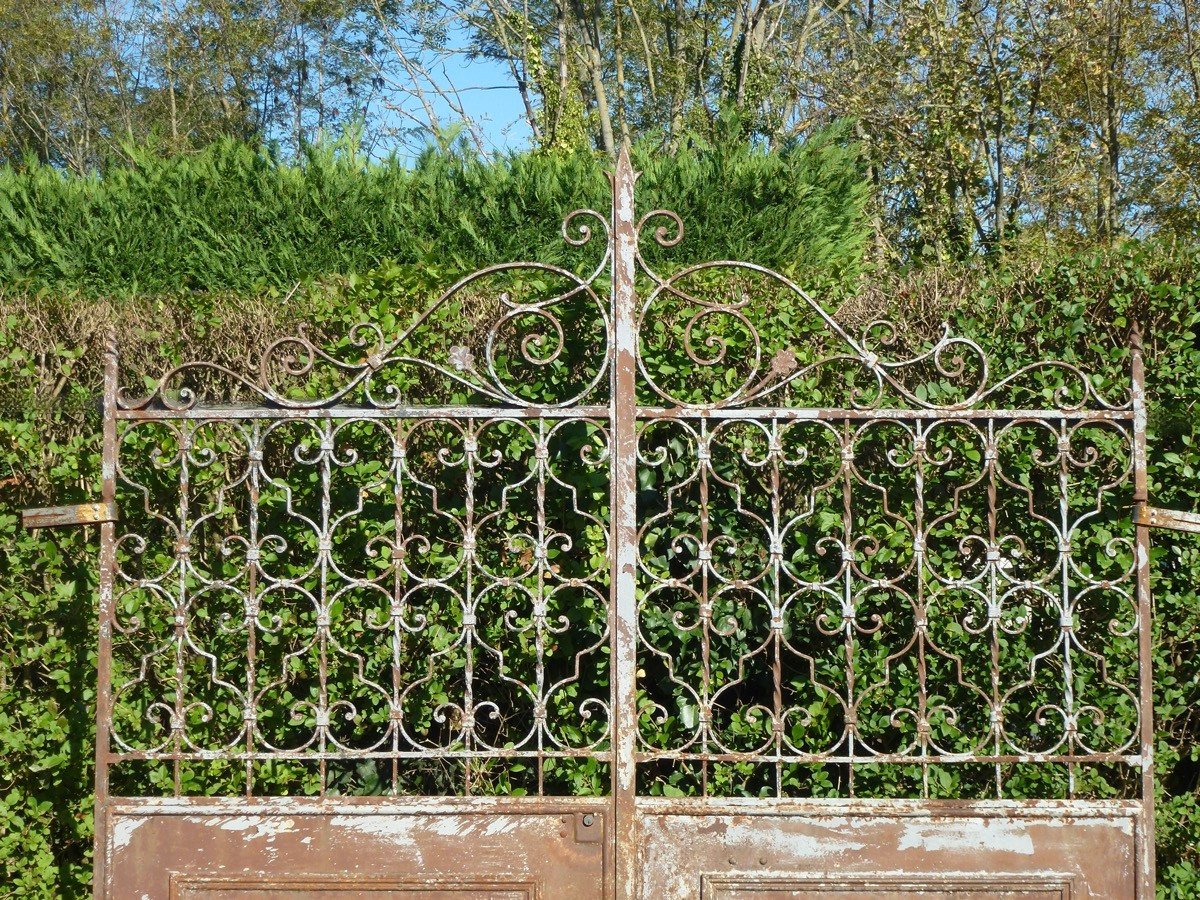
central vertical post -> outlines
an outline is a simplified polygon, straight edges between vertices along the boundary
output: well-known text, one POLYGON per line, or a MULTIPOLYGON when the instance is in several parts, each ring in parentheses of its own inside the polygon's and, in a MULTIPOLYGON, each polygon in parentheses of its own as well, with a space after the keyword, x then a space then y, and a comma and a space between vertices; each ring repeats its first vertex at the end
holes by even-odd
POLYGON ((611 713, 613 749, 613 897, 617 900, 634 900, 637 891, 636 744, 638 723, 636 685, 637 636, 636 621, 637 520, 636 515, 637 404, 636 389, 637 315, 635 289, 637 239, 633 195, 636 176, 626 149, 621 149, 612 178, 612 358, 611 397, 612 450, 610 458, 611 494, 611 594, 610 631, 612 668, 611 713))
POLYGON ((1155 801, 1153 759, 1155 732, 1153 721, 1154 707, 1152 665, 1152 609, 1150 589, 1150 537, 1145 512, 1149 500, 1146 450, 1146 427, 1147 423, 1145 373, 1142 335, 1136 323, 1130 335, 1132 382, 1134 503, 1133 520, 1136 524, 1136 556, 1135 561, 1137 584, 1139 655, 1140 756, 1142 781, 1141 800, 1141 820, 1137 840, 1138 898, 1153 898, 1156 892, 1156 870, 1154 852, 1155 801))

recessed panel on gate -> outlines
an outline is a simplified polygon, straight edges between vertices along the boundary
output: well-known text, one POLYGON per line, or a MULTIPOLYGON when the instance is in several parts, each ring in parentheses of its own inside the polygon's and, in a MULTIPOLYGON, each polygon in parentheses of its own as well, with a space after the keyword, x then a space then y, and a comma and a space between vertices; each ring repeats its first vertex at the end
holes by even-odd
POLYGON ((530 811, 513 804, 503 811, 472 811, 469 803, 432 813, 392 804, 321 806, 300 801, 292 804, 215 804, 202 809, 193 804, 161 805, 119 804, 109 812, 107 879, 103 896, 121 900, 341 900, 360 897, 379 900, 600 900, 605 878, 605 816, 602 804, 530 811))
POLYGON ((1051 805, 985 805, 974 811, 960 807, 939 815, 936 806, 923 812, 886 804, 848 803, 843 810, 831 804, 793 804, 789 811, 763 814, 746 809, 687 813, 681 803, 670 812, 656 813, 650 804, 641 821, 643 844, 640 867, 644 900, 796 900, 825 897, 841 900, 1033 900, 1095 898, 1123 900, 1137 896, 1138 864, 1134 849, 1138 826, 1136 805, 1116 803, 1081 806, 1077 815, 1051 805))

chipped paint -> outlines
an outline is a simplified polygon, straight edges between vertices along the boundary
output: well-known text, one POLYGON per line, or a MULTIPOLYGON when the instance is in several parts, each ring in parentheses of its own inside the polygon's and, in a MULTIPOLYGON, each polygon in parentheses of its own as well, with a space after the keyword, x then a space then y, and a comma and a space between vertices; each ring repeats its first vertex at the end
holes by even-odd
POLYGON ((728 827, 723 843, 728 846, 747 846, 777 862, 799 860, 833 865, 841 858, 870 849, 868 844, 850 837, 856 830, 849 820, 833 820, 824 824, 820 834, 790 833, 781 829, 764 828, 761 821, 749 819, 732 823, 728 827))
POLYGON ((280 835, 297 831, 294 820, 290 818, 251 816, 239 816, 230 818, 211 818, 205 821, 207 825, 214 825, 222 830, 242 832, 244 841, 264 840, 273 841, 280 835))
POLYGON ((128 846, 134 835, 148 820, 146 817, 119 817, 112 824, 112 833, 110 846, 113 851, 119 851, 128 846))
POLYGON ((1034 854, 1034 844, 1028 829, 1017 823, 982 821, 953 822, 939 821, 911 823, 905 827, 898 849, 902 851, 916 849, 927 851, 963 851, 982 850, 1028 856, 1034 854))

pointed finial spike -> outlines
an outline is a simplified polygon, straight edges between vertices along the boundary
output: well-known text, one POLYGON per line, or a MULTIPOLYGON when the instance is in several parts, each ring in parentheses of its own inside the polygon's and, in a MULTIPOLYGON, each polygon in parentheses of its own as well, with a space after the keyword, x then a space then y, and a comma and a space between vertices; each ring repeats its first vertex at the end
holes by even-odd
POLYGON ((1139 321, 1134 320, 1131 325, 1129 340, 1130 349, 1135 352, 1141 353, 1144 349, 1142 332, 1139 321))

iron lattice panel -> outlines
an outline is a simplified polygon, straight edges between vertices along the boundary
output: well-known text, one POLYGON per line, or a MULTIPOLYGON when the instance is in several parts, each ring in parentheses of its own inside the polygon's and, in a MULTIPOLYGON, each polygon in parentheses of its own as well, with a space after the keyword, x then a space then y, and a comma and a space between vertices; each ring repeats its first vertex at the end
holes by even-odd
MULTIPOLYGON (((1128 503, 1146 501, 1140 349, 1132 348, 1133 391, 1113 402, 1079 366, 1042 360, 998 378, 980 345, 945 332, 931 347, 913 348, 887 323, 864 322, 857 337, 786 277, 742 261, 655 267, 684 237, 678 216, 661 210, 633 218, 631 170, 616 173, 612 217, 581 210, 566 217, 563 237, 593 258, 584 275, 541 263, 496 265, 461 280, 393 337, 371 322, 328 344, 301 335, 272 344, 246 373, 203 361, 172 367, 136 399, 120 391, 116 348, 110 348, 106 384, 106 498, 119 500, 123 522, 104 529, 98 779, 117 794, 591 794, 675 796, 996 798, 1143 795, 1149 768, 1148 575, 1145 534, 1130 535, 1128 503)), ((629 839, 628 816, 617 814, 618 840, 629 839)))

